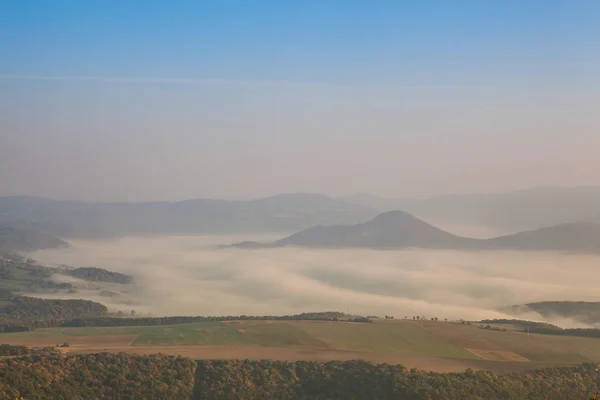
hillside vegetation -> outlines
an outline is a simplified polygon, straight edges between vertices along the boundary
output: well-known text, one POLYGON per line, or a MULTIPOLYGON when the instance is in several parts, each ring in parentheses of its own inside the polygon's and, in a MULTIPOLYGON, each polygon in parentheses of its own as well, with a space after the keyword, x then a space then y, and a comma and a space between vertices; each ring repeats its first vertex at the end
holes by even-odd
POLYGON ((107 307, 99 303, 88 300, 43 299, 31 297, 17 296, 11 300, 9 304, 0 309, 0 314, 4 314, 8 320, 18 321, 41 320, 66 319, 99 316, 105 315, 108 311, 107 307))
POLYGON ((387 399, 432 400, 518 399, 541 400, 588 399, 599 386, 600 380, 597 364, 585 364, 577 367, 545 369, 523 373, 499 375, 483 371, 447 374, 408 370, 401 366, 354 361, 324 363, 303 361, 292 362, 254 361, 195 361, 185 358, 160 355, 142 356, 137 355, 100 353, 96 354, 69 356, 58 354, 46 354, 4 359, 0 359, 0 398, 12 399, 22 396, 27 399, 67 398, 72 399, 199 399, 207 400, 322 399, 354 399, 358 400, 387 399))

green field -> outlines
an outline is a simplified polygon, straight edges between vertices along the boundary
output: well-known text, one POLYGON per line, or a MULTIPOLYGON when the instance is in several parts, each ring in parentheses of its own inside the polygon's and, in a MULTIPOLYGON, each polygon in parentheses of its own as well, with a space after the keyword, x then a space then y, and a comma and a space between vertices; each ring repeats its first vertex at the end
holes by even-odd
POLYGON ((111 351, 151 352, 153 346, 160 352, 170 352, 202 358, 345 359, 352 357, 369 359, 378 362, 412 363, 422 368, 444 368, 460 370, 468 367, 493 369, 502 372, 525 369, 529 365, 541 366, 564 365, 600 360, 600 339, 547 335, 528 335, 522 332, 485 330, 478 327, 446 322, 379 321, 372 323, 325 322, 309 321, 231 321, 227 322, 209 322, 175 325, 131 327, 99 327, 42 329, 29 332, 0 334, 0 342, 33 346, 53 345, 66 342, 72 346, 66 351, 91 352, 104 350, 111 351), (442 366, 442 360, 453 360, 453 365, 442 366))
POLYGON ((251 340, 237 331, 220 322, 204 322, 200 323, 158 326, 124 327, 93 327, 71 328, 57 328, 43 329, 21 333, 7 333, 0 336, 1 341, 3 337, 9 340, 19 338, 29 341, 37 339, 54 339, 68 342, 68 338, 87 336, 94 336, 138 335, 132 345, 144 346, 153 345, 159 346, 174 345, 219 345, 252 344, 251 340))
POLYGON ((504 332, 487 330, 472 326, 450 323, 423 322, 423 328, 444 340, 455 344, 463 348, 483 350, 500 350, 513 352, 531 361, 542 362, 564 362, 579 363, 600 360, 600 339, 580 337, 553 335, 538 335, 534 334, 528 335, 522 332, 508 331, 504 332))
POLYGON ((251 340, 255 344, 265 346, 293 346, 323 348, 329 347, 326 343, 301 328, 302 323, 286 322, 243 321, 245 322, 231 322, 227 325, 235 329, 251 340))
POLYGON ((41 329, 28 332, 10 333, 4 333, 0 338, 11 339, 20 338, 28 340, 56 338, 58 340, 65 340, 70 337, 93 336, 125 335, 128 334, 138 334, 143 327, 82 327, 80 328, 57 328, 41 329))
POLYGON ((228 345, 253 344, 250 339, 234 329, 221 322, 205 322, 201 323, 185 324, 178 325, 139 327, 136 331, 139 335, 133 343, 134 346, 149 345, 164 346, 169 345, 228 345))

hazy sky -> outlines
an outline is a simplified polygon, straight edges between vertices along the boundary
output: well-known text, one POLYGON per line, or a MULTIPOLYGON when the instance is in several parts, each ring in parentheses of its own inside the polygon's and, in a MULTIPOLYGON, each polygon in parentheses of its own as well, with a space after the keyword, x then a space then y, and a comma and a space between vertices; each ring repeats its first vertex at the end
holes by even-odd
POLYGON ((335 195, 363 192, 395 197, 425 196, 445 193, 502 191, 530 186, 600 184, 600 4, 597 0, 463 1, 174 1, 44 1, 0 0, 0 195, 23 194, 104 201, 174 200, 198 197, 248 198, 284 192, 319 192, 335 195))

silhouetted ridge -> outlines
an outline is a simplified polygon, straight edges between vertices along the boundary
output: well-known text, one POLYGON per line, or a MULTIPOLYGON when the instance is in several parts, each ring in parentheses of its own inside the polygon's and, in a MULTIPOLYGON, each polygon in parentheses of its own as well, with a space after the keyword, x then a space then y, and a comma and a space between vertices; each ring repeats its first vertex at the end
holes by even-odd
POLYGON ((372 220, 362 224, 347 226, 317 226, 278 241, 277 245, 289 245, 323 247, 356 247, 379 248, 397 248, 414 247, 437 248, 469 247, 478 243, 471 239, 458 237, 435 227, 403 211, 391 211, 379 215, 372 220))
POLYGON ((370 221, 355 225, 314 226, 268 245, 254 243, 250 246, 246 243, 234 244, 235 247, 256 247, 295 246, 335 248, 366 248, 383 249, 418 248, 441 249, 474 250, 478 249, 497 250, 509 249, 514 250, 553 250, 591 253, 600 252, 600 225, 588 223, 576 224, 566 224, 489 239, 475 239, 458 236, 442 230, 404 211, 389 211, 379 215, 370 221))

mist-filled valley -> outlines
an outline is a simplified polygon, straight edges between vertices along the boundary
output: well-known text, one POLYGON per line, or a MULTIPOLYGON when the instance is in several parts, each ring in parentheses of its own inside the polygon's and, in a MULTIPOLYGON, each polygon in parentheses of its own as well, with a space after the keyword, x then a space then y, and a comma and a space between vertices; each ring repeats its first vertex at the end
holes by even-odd
MULTIPOLYGON (((327 250, 290 247, 248 250, 216 248, 219 244, 236 242, 245 238, 221 236, 194 237, 129 237, 108 241, 71 241, 72 248, 41 250, 31 254, 37 261, 50 265, 66 264, 75 267, 100 267, 134 276, 134 285, 121 285, 114 283, 87 283, 76 293, 47 294, 43 297, 84 298, 102 302, 114 311, 134 310, 140 314, 158 316, 189 315, 278 315, 317 311, 337 311, 363 315, 394 315, 398 317, 417 315, 442 318, 475 320, 508 317, 495 310, 512 305, 549 300, 594 301, 597 297, 597 284, 590 279, 600 262, 599 256, 558 253, 424 250, 418 249, 381 251, 361 249, 327 250)), ((548 321, 570 327, 575 322, 556 318, 548 321)), ((527 315, 528 319, 543 320, 539 315, 527 315)))

